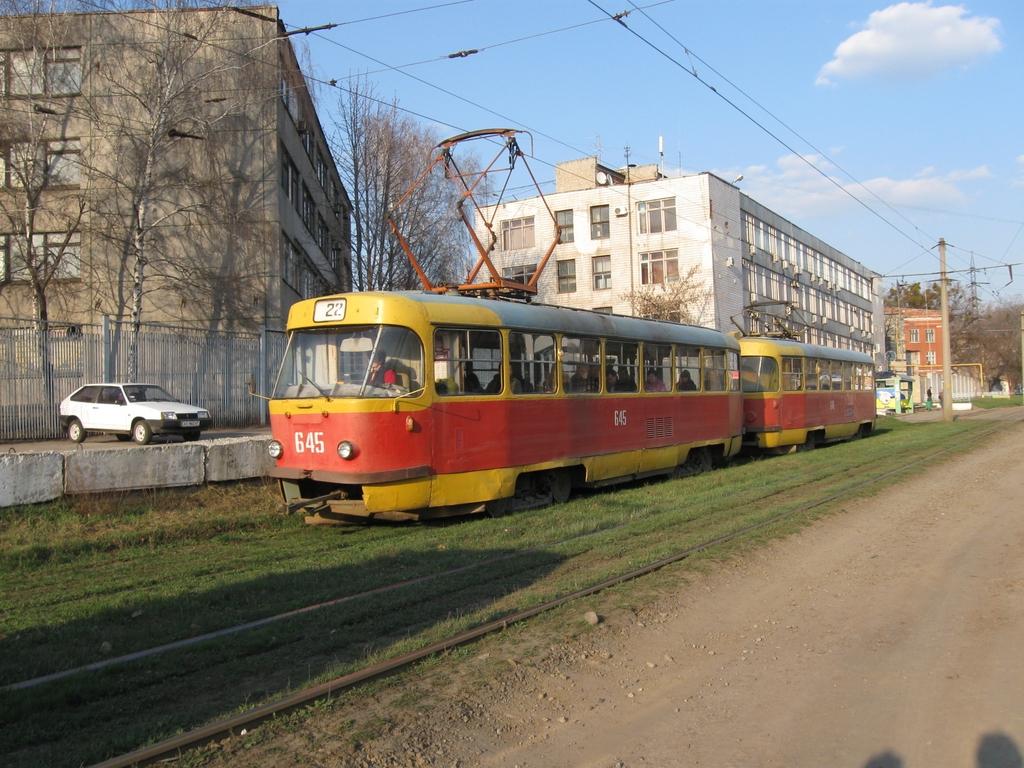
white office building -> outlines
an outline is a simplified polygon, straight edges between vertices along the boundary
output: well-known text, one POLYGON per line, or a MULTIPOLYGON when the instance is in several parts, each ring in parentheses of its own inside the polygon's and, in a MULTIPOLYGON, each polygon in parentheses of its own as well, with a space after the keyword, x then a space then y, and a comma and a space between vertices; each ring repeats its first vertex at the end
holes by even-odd
POLYGON ((735 186, 708 172, 668 179, 652 165, 612 170, 590 157, 557 165, 554 193, 482 208, 483 219, 476 222, 477 235, 487 244, 493 231, 495 246, 490 256, 504 278, 526 281, 555 238, 555 219, 560 227, 559 240, 538 283, 537 302, 634 315, 645 294, 662 290, 681 280, 696 287, 699 298, 682 314, 696 323, 721 330, 776 331, 783 327, 805 342, 884 355, 880 275, 748 197, 735 186))

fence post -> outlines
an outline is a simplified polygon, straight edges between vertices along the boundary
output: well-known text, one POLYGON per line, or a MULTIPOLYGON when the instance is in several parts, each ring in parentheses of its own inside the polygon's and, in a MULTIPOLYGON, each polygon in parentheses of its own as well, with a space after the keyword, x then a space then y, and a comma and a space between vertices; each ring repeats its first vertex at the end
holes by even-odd
POLYGON ((110 382, 114 380, 114 376, 112 371, 111 348, 111 327, 109 315, 103 315, 102 320, 102 349, 103 371, 103 381, 110 382))
MULTIPOLYGON (((257 390, 258 394, 263 395, 268 392, 268 333, 266 325, 261 325, 259 339, 259 378, 257 384, 257 390)), ((266 401, 259 399, 260 426, 267 426, 267 412, 266 401)))

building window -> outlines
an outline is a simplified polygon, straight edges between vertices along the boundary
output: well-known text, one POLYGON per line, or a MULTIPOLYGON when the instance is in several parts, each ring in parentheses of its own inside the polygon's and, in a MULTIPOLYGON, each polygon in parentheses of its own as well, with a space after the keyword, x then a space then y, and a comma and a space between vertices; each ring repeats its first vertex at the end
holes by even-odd
POLYGON ((591 231, 591 239, 606 239, 610 237, 610 231, 609 208, 608 204, 599 206, 594 206, 590 208, 591 231))
POLYGON ((925 329, 925 339, 926 343, 935 343, 935 332, 933 328, 925 329))
POLYGON ((641 284, 663 284, 678 280, 678 264, 677 249, 661 251, 654 251, 640 254, 641 270, 641 284))
POLYGON ((81 149, 80 140, 75 139, 60 141, 51 141, 46 143, 46 163, 48 179, 48 183, 55 186, 68 186, 80 184, 81 179, 81 168, 80 161, 81 149))
POLYGON ((675 197, 649 201, 642 201, 637 204, 637 209, 641 233, 656 233, 672 231, 676 230, 675 197))
POLYGON ((77 279, 80 275, 80 233, 53 232, 33 234, 31 254, 26 254, 24 237, 10 237, 8 266, 3 269, 3 279, 8 280, 26 281, 30 279, 30 265, 39 276, 51 275, 56 279, 77 279))
POLYGON ((298 99, 295 92, 286 79, 280 80, 280 94, 282 101, 293 121, 298 121, 299 117, 299 110, 298 99))
POLYGON ((936 351, 927 351, 926 354, 926 363, 932 366, 936 365, 936 351))
POLYGON ((535 243, 534 236, 534 216, 507 220, 501 222, 502 244, 503 250, 515 250, 533 247, 535 243))
POLYGON ((302 185, 302 201, 301 216, 306 228, 311 234, 315 233, 314 222, 315 221, 316 209, 313 197, 304 182, 302 185))
POLYGON ((8 54, 8 61, 10 73, 10 94, 23 96, 46 95, 54 96, 79 94, 81 87, 82 73, 80 48, 56 48, 41 54, 35 51, 13 51, 8 54))
POLYGON ((298 292, 299 283, 298 279, 301 265, 298 251, 294 243, 282 234, 283 246, 283 255, 281 275, 283 281, 298 292))
POLYGON ((528 282, 536 269, 537 263, 532 264, 512 266, 504 268, 502 274, 504 279, 524 284, 528 282))
POLYGON ((609 255, 602 255, 593 258, 593 288, 596 290, 611 289, 611 264, 609 255))
POLYGON ((919 329, 909 329, 909 343, 919 343, 920 339, 919 334, 919 329))
POLYGON ((596 307, 592 310, 595 312, 605 314, 612 314, 614 308, 610 306, 604 306, 602 307, 596 307))
POLYGON ((559 238, 558 242, 561 244, 574 242, 573 210, 555 211, 556 221, 559 227, 559 238))
POLYGON ((568 260, 559 260, 557 264, 558 288, 558 293, 571 293, 576 291, 576 263, 574 259, 568 260))

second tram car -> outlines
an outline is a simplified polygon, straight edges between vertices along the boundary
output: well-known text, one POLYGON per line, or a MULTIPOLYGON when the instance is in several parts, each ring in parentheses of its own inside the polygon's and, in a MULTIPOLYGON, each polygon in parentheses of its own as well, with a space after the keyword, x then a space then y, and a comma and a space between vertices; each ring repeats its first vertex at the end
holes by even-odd
POLYGON ((290 308, 288 345, 270 403, 272 476, 279 478, 286 502, 314 514, 310 522, 368 519, 411 519, 507 509, 567 499, 573 487, 595 486, 648 476, 700 469, 738 453, 743 439, 743 396, 740 390, 739 341, 711 329, 571 309, 443 294, 407 292, 346 294, 302 301, 290 308))
POLYGON ((740 340, 741 352, 741 376, 744 399, 744 446, 778 452, 870 434, 875 424, 875 397, 872 358, 867 354, 769 337, 745 337, 740 340))

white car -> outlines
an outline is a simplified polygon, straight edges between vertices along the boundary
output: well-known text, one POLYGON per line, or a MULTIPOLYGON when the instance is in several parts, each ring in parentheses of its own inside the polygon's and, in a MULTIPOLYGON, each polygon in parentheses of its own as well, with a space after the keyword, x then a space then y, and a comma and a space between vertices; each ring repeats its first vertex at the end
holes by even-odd
POLYGON ((181 434, 187 442, 199 439, 202 430, 209 428, 211 421, 210 413, 205 409, 179 402, 159 386, 141 383, 100 383, 82 386, 60 403, 60 422, 70 440, 81 443, 89 433, 111 433, 124 442, 130 438, 140 444, 147 444, 154 434, 181 434))

